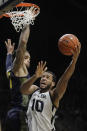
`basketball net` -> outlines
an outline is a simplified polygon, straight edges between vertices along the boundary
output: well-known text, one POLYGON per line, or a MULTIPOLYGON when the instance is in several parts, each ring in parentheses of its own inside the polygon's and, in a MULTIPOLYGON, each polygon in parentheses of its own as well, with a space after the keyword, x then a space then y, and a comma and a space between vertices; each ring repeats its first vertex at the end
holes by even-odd
POLYGON ((29 6, 26 10, 22 11, 21 12, 22 8, 21 6, 21 8, 18 12, 18 9, 17 11, 13 11, 6 13, 10 18, 12 23, 12 24, 17 32, 21 32, 19 31, 21 30, 27 25, 31 25, 29 24, 34 25, 34 21, 36 16, 40 13, 40 10, 37 8, 33 6, 30 7, 29 6))

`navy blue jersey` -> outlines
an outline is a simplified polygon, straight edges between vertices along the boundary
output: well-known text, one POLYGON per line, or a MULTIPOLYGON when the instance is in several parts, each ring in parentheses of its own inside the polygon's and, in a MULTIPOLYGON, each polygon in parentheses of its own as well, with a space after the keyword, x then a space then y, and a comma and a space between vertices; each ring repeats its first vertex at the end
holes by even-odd
POLYGON ((25 81, 30 77, 29 75, 25 77, 16 77, 13 72, 10 72, 10 78, 9 76, 10 83, 11 97, 11 105, 15 107, 24 108, 22 109, 27 109, 28 101, 29 100, 28 95, 25 95, 21 94, 20 89, 21 84, 25 81))
POLYGON ((29 78, 30 77, 29 73, 27 76, 23 77, 16 77, 12 71, 11 69, 12 67, 12 60, 11 56, 12 58, 11 54, 9 55, 7 55, 6 64, 6 68, 9 80, 10 89, 11 93, 11 106, 16 107, 23 109, 27 109, 27 107, 29 99, 28 95, 25 95, 21 94, 20 89, 21 84, 29 78))

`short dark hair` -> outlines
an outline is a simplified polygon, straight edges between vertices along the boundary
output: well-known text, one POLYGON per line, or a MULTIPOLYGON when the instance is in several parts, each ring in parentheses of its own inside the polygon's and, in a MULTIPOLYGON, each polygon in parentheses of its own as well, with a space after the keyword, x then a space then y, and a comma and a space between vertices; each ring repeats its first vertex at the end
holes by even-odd
POLYGON ((54 73, 51 71, 47 70, 46 72, 50 73, 51 75, 52 73, 53 79, 53 83, 54 81, 56 85, 56 77, 55 73, 54 73))

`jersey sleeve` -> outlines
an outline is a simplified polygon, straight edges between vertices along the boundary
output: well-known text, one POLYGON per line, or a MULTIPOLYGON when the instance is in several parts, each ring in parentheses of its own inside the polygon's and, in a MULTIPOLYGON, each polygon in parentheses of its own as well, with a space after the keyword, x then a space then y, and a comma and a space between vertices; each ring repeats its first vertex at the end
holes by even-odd
POLYGON ((8 54, 6 58, 6 72, 9 72, 12 68, 12 55, 10 54, 8 54))

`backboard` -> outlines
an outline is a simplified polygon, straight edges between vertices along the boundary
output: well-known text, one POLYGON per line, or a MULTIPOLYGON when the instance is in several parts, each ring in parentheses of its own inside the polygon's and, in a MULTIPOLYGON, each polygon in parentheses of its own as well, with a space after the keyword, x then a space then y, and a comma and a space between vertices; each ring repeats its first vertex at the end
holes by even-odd
POLYGON ((25 1, 23 0, 0 0, 0 15, 1 15, 6 12, 10 10, 14 7, 21 2, 25 1))

